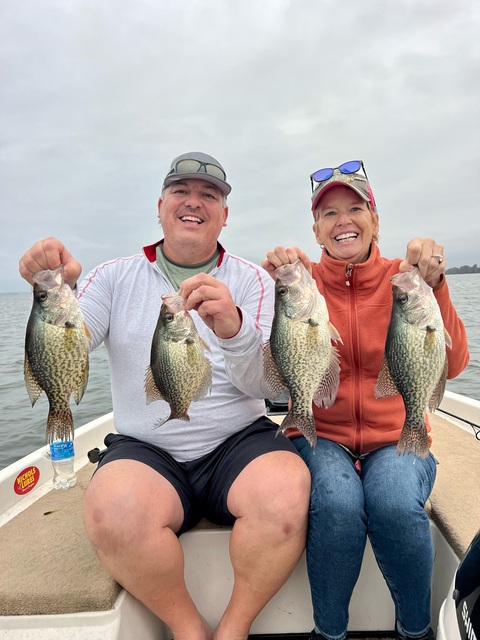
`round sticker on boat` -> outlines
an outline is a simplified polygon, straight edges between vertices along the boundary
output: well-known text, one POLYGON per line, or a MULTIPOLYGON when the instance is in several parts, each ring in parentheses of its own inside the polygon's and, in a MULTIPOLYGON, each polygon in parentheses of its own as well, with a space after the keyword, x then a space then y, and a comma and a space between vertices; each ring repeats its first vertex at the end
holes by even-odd
POLYGON ((36 466, 31 466, 24 469, 16 478, 14 482, 14 490, 16 494, 21 495, 25 494, 32 490, 36 485, 40 477, 40 471, 36 466))

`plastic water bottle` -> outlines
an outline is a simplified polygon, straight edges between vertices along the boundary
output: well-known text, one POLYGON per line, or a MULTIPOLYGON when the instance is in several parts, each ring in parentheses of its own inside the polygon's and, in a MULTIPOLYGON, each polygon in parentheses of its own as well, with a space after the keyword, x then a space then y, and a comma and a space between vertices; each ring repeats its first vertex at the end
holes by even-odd
POLYGON ((74 445, 72 441, 62 441, 58 440, 50 444, 50 455, 54 472, 53 483, 55 489, 67 489, 74 486, 76 482, 76 475, 74 469, 74 445))

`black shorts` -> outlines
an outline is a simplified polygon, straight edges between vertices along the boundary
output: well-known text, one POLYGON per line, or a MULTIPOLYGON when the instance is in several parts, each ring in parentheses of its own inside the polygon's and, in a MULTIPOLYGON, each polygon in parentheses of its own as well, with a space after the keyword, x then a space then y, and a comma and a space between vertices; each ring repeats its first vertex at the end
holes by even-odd
POLYGON ((178 462, 172 456, 156 446, 125 435, 108 434, 105 439, 107 449, 101 458, 98 467, 114 460, 125 459, 137 460, 146 464, 166 478, 174 487, 178 493, 184 509, 184 520, 177 536, 194 527, 203 516, 220 525, 233 525, 235 518, 229 511, 227 505, 227 495, 232 484, 241 471, 254 459, 266 453, 277 451, 288 451, 299 455, 292 443, 282 434, 276 437, 278 426, 266 417, 262 417, 246 428, 230 437, 209 454, 190 462, 178 462))

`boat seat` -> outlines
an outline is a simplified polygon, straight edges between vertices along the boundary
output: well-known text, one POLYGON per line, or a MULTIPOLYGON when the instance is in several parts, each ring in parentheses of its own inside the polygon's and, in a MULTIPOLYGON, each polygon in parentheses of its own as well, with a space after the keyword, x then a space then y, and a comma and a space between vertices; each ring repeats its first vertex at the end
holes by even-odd
MULTIPOLYGON (((61 614, 88 611, 104 611, 113 609, 121 588, 104 570, 86 536, 82 519, 82 498, 93 471, 93 466, 89 464, 79 472, 76 486, 67 491, 51 491, 10 521, 0 529, 0 616, 16 615, 61 614)), ((431 418, 433 442, 432 450, 439 462, 437 480, 429 502, 429 513, 459 558, 463 556, 480 525, 480 513, 478 503, 478 487, 480 483, 480 443, 470 435, 432 414, 431 418)), ((186 560, 186 573, 191 558, 198 558, 201 550, 207 548, 209 535, 213 541, 220 531, 222 536, 229 535, 228 528, 220 528, 203 521, 195 529, 181 537, 186 553, 188 547, 195 549, 186 560)), ((303 557, 299 571, 305 572, 303 557)), ((205 590, 205 582, 197 588, 205 590)), ((187 575, 188 588, 192 577, 187 575)))
POLYGON ((430 414, 429 418, 432 429, 432 452, 438 461, 436 482, 429 500, 429 514, 459 559, 463 558, 470 544, 480 527, 480 506, 479 497, 480 475, 480 441, 472 436, 472 433, 461 429, 443 419, 440 414, 430 414))
POLYGON ((78 472, 76 485, 67 491, 53 489, 7 523, 0 530, 0 615, 32 615, 72 613, 86 611, 101 611, 113 609, 116 600, 121 588, 105 571, 86 535, 82 517, 82 502, 84 493, 95 468, 89 463, 78 472))

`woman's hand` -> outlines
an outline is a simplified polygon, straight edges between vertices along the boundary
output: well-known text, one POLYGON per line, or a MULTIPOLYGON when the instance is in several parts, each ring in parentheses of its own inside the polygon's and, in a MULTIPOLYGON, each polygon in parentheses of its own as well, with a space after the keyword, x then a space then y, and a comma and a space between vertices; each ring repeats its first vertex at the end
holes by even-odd
POLYGON ((290 247, 286 248, 278 245, 274 250, 267 252, 266 259, 262 261, 261 265, 270 275, 274 279, 275 270, 279 267, 286 264, 292 264, 299 258, 311 275, 312 269, 310 260, 306 254, 303 251, 296 247, 290 247))
POLYGON ((433 288, 439 284, 443 278, 446 267, 446 260, 443 253, 444 249, 443 245, 439 245, 431 238, 424 239, 418 238, 414 238, 408 242, 406 256, 399 266, 399 272, 407 271, 414 266, 416 266, 424 280, 433 288))

